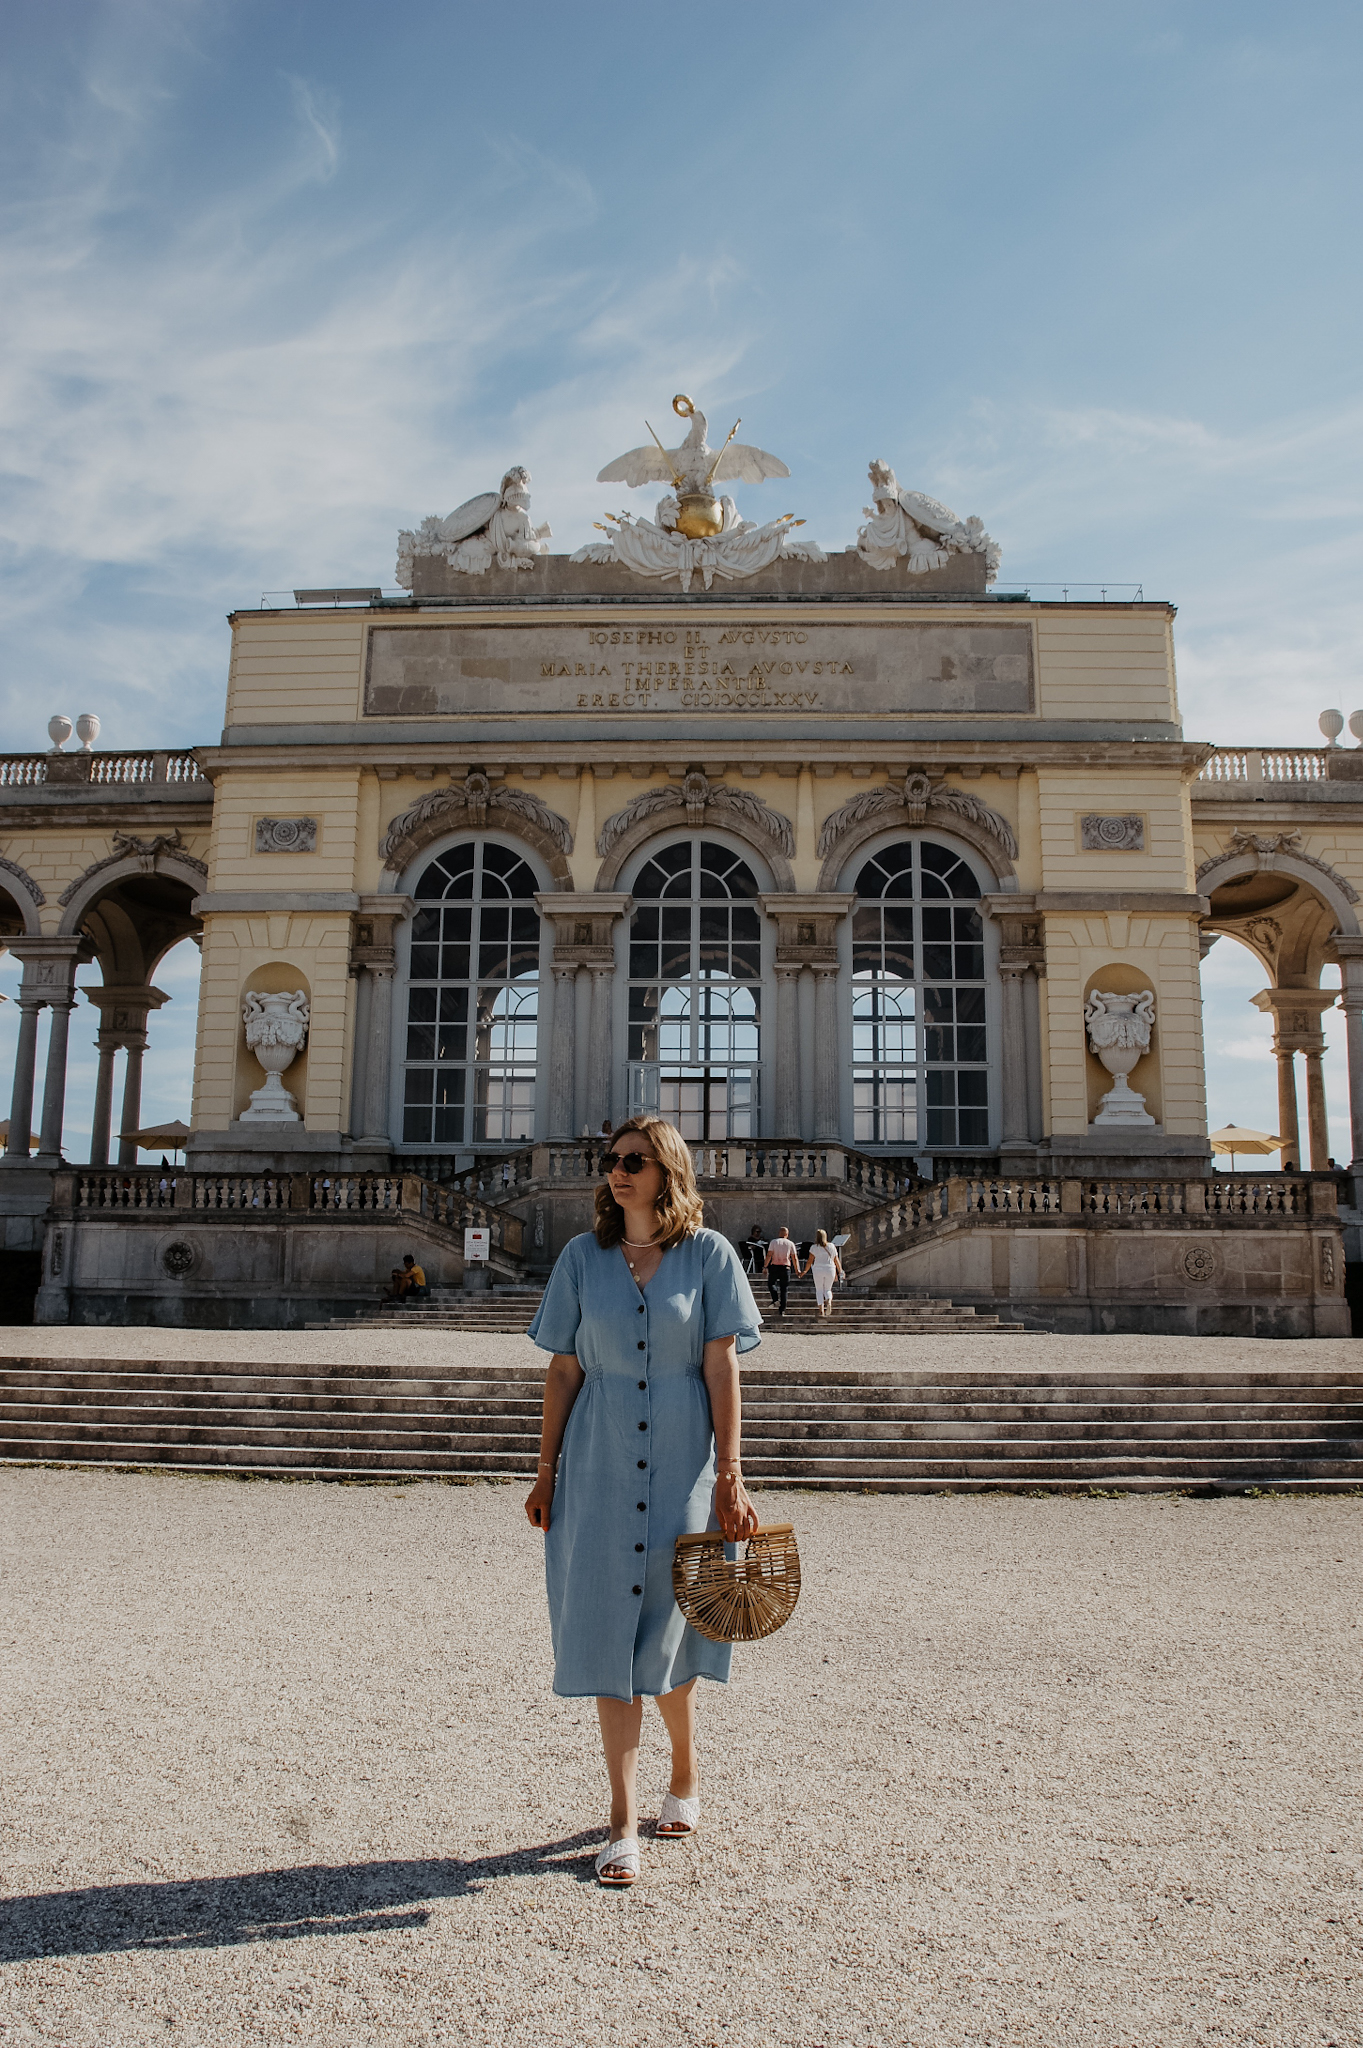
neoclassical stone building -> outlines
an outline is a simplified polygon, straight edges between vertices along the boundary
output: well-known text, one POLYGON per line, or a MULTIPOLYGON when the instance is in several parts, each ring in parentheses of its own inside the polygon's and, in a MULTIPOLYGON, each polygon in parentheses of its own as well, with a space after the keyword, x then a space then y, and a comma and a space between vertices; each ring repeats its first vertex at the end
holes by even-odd
POLYGON ((10 1259, 41 1256, 40 1318, 293 1322, 367 1297, 411 1243, 439 1282, 462 1280, 464 1227, 493 1229, 493 1280, 533 1277, 589 1212, 595 1133, 638 1107, 673 1117, 694 1145, 711 1214, 723 1229, 842 1222, 853 1278, 1019 1308, 1063 1327, 1346 1332, 1342 1181, 1326 1167, 1321 970, 1342 965, 1356 1160, 1363 1155, 1363 786, 1352 750, 1220 750, 1181 731, 1170 603, 1038 600, 991 588, 998 553, 978 526, 872 472, 877 514, 846 554, 822 556, 785 521, 752 528, 725 498, 710 525, 682 444, 656 522, 619 519, 605 542, 565 558, 530 524, 525 474, 401 540, 405 593, 303 592, 292 606, 235 613, 221 742, 184 753, 10 755, 0 768, 0 912, 24 973, 9 1143, 0 1180, 10 1259), (1257 953, 1277 1034, 1285 1171, 1209 1176, 1198 961, 1219 933, 1257 953), (138 1073, 158 958, 189 931, 202 935, 203 967, 189 1168, 171 1178, 136 1167, 138 1073), (66 1035, 75 1001, 97 1010, 101 1083, 92 1141, 61 1131, 66 1035), (45 1072, 33 1070, 40 1007, 54 1018, 45 1072), (268 1109, 260 1050, 280 1044, 268 1109))

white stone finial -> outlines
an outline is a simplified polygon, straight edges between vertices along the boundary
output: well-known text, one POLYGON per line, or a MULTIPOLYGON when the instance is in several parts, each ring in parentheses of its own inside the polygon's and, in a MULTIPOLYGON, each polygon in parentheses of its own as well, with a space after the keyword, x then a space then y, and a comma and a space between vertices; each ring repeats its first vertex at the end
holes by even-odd
POLYGON ((71 737, 73 726, 71 719, 66 714, 55 714, 48 722, 48 733, 53 742, 51 752, 60 753, 63 749, 66 741, 71 737))
POLYGON ((1154 1018, 1155 996, 1151 989, 1124 994, 1095 991, 1090 994, 1085 1007, 1085 1018, 1092 1050, 1113 1077, 1114 1086, 1103 1098, 1095 1124, 1152 1127, 1156 1120, 1145 1111, 1144 1097, 1130 1088, 1127 1077, 1149 1048, 1154 1018))
POLYGON ((1354 738, 1363 743, 1363 711, 1355 711, 1349 718, 1348 723, 1349 729, 1354 738))
POLYGON ((239 1121, 266 1122, 301 1122, 294 1096, 283 1087, 281 1077, 304 1049, 310 1020, 310 1006, 305 990, 290 992, 247 991, 244 998, 243 1018, 247 1045, 267 1074, 266 1083, 252 1094, 250 1105, 239 1121))
POLYGON ((1318 721, 1319 730, 1326 738, 1328 747, 1334 748, 1338 742, 1338 737, 1344 726, 1344 718, 1337 709, 1327 709, 1320 714, 1318 721))
POLYGON ((75 725, 76 734, 82 745, 83 750, 87 752, 91 751, 101 729, 101 721, 97 714, 87 713, 78 716, 75 725))

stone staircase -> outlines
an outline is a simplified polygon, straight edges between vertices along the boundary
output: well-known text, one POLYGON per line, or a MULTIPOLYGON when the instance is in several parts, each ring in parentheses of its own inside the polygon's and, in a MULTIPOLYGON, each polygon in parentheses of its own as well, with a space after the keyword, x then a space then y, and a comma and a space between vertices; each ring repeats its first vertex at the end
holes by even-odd
MULTIPOLYGON (((855 1332, 888 1335, 962 1334, 1020 1334, 1024 1328, 1041 1329, 1042 1324, 1005 1323, 1000 1317, 907 1290, 837 1291, 832 1318, 816 1316, 812 1285, 797 1285, 789 1291, 787 1315, 782 1320, 766 1303, 766 1289, 758 1288, 759 1305, 765 1318, 763 1337, 787 1334, 830 1336, 855 1332)), ((306 1325, 311 1330, 353 1330, 358 1322, 493 1333, 521 1333, 527 1330, 540 1300, 543 1288, 526 1285, 471 1292, 450 1288, 432 1288, 430 1301, 409 1308, 393 1303, 377 1304, 352 1316, 306 1325)))
MULTIPOLYGON (((744 1464, 753 1483, 851 1491, 1068 1490, 1363 1490, 1363 1371, 1251 1372, 1235 1366, 1170 1372, 1048 1371, 1028 1344, 1026 1365, 954 1372, 947 1365, 892 1373, 777 1363, 745 1367, 744 1464)), ((315 1369, 241 1362, 187 1366, 137 1358, 17 1358, 0 1367, 0 1461, 104 1464, 329 1479, 530 1480, 536 1462, 543 1359, 536 1353, 508 1366, 460 1365, 456 1343, 439 1368, 386 1364, 315 1369)))

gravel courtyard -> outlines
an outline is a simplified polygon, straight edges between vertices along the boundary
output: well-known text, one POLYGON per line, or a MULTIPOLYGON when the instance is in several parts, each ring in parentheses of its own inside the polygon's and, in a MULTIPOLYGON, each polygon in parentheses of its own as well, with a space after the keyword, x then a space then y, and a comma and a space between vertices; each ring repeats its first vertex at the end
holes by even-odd
MULTIPOLYGON (((551 1697, 539 1546, 510 1487, 429 1485, 354 1487, 9 1468, 0 1471, 3 1816, 0 1821, 0 2041, 11 2043, 323 2044, 726 2044, 872 2048, 1020 2042, 1043 2048, 1362 2042, 1359 1500, 763 1495, 764 1515, 797 1523, 807 1575, 796 1619, 771 1642, 736 1653, 736 1683, 704 1692, 704 1829, 689 1843, 644 1841, 644 1879, 631 1893, 603 1893, 590 1873, 604 1815, 592 1704, 551 1697)), ((655 1812, 663 1752, 651 1714, 642 1779, 655 1812)))

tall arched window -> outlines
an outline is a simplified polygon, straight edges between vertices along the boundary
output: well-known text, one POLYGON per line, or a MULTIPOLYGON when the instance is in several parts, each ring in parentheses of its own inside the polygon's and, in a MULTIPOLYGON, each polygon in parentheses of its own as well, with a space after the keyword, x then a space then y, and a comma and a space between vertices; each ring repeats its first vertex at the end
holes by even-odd
POLYGON ((864 862, 856 877, 853 929, 853 1142, 958 1147, 988 1145, 989 1128, 984 937, 977 878, 965 860, 946 847, 926 840, 897 842, 864 862))
POLYGON ((427 865, 413 889, 418 904, 411 927, 403 1099, 403 1142, 410 1145, 454 1146, 472 1143, 512 1143, 533 1138, 537 1056, 540 920, 533 898, 538 884, 529 865, 509 848, 483 841, 458 844, 427 865))
POLYGON ((629 1099, 631 1111, 648 1110, 674 1121, 688 1140, 753 1136, 757 1131, 761 1029, 761 926, 758 882, 744 859, 721 844, 695 838, 666 847, 648 861, 633 884, 635 907, 630 930, 628 1021, 629 1099))

